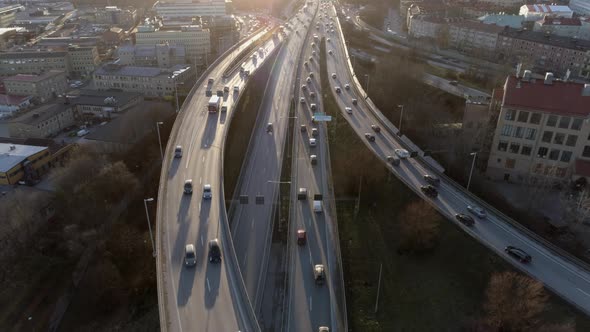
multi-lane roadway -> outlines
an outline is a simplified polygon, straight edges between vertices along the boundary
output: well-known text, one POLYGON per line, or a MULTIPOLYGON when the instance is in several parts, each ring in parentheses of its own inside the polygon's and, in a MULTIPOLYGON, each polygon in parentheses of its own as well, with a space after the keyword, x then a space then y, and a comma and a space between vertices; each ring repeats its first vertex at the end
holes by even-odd
MULTIPOLYGON (((189 98, 184 104, 166 150, 159 193, 158 218, 158 271, 161 326, 164 331, 233 331, 254 329, 257 323, 249 321, 247 313, 249 304, 247 300, 239 296, 240 276, 235 273, 230 254, 231 240, 223 226, 225 207, 222 192, 222 148, 227 129, 226 125, 239 95, 248 79, 237 71, 223 81, 222 74, 230 64, 252 41, 262 37, 264 30, 238 47, 213 67, 208 76, 215 80, 212 84, 198 82, 189 98), (207 108, 208 97, 205 90, 211 89, 214 95, 217 90, 223 90, 225 85, 231 89, 223 95, 223 100, 229 108, 227 112, 208 113, 207 108), (208 242, 215 238, 220 239, 222 259, 220 264, 208 263, 208 242), (185 247, 188 243, 196 247, 196 267, 184 267, 185 247), (204 184, 210 184, 212 189, 212 199, 206 200, 202 198, 204 184), (191 178, 194 186, 192 195, 183 193, 184 183, 191 178), (177 145, 182 146, 182 158, 174 158, 174 150, 177 145), (238 86, 239 92, 234 92, 234 86, 238 86)), ((263 45, 264 53, 269 54, 281 43, 279 39, 273 38, 263 45)), ((245 69, 254 72, 263 60, 256 62, 247 62, 245 69)))
MULTIPOLYGON (((484 204, 468 193, 460 186, 445 177, 441 179, 441 183, 438 188, 438 197, 433 199, 426 196, 419 190, 420 186, 427 184, 422 176, 435 172, 419 158, 410 158, 401 161, 399 166, 388 165, 389 169, 410 188, 434 206, 453 223, 523 271, 541 281, 548 287, 586 313, 590 313, 590 273, 586 268, 570 259, 550 249, 510 223, 506 218, 494 209, 488 208, 486 218, 476 220, 474 226, 468 227, 457 222, 454 217, 456 213, 465 213, 468 205, 476 206, 484 204), (519 247, 532 256, 532 262, 525 264, 518 262, 503 250, 509 245, 519 247)), ((342 90, 340 94, 333 92, 339 103, 342 113, 354 130, 370 149, 385 163, 387 155, 394 155, 394 149, 403 148, 395 128, 381 130, 378 134, 373 132, 370 125, 393 126, 385 120, 380 112, 362 98, 365 94, 359 84, 353 84, 353 75, 342 35, 338 32, 331 37, 332 45, 327 47, 333 50, 334 57, 328 61, 328 71, 339 74, 337 79, 332 80, 332 87, 351 83, 351 91, 342 90), (365 139, 364 133, 373 133, 376 138, 375 142, 370 142, 365 139), (343 111, 345 107, 352 107, 354 113, 348 114, 343 111), (351 98, 358 98, 359 102, 357 106, 352 105, 351 98)))

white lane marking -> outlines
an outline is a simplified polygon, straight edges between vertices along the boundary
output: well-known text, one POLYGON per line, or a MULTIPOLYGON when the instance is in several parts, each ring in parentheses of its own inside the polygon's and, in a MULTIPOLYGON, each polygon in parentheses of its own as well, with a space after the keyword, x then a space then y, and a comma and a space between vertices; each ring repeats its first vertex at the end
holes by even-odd
POLYGON ((254 227, 254 219, 252 219, 251 228, 252 231, 254 227))
POLYGON ((203 237, 201 234, 200 238, 201 248, 203 245, 203 237))
POLYGON ((204 164, 205 160, 205 156, 202 157, 202 161, 204 164))
POLYGON ((201 212, 201 203, 199 203, 199 212, 201 212))
POLYGON ((309 300, 309 310, 311 313, 312 309, 312 298, 310 295, 309 300))
POLYGON ((202 184, 202 177, 200 177, 199 182, 199 184, 202 184))
POLYGON ((208 292, 211 292, 210 285, 208 278, 206 278, 207 288, 208 288, 208 292))
POLYGON ((587 296, 589 296, 590 298, 590 294, 586 292, 579 288, 576 289, 581 292, 587 296))

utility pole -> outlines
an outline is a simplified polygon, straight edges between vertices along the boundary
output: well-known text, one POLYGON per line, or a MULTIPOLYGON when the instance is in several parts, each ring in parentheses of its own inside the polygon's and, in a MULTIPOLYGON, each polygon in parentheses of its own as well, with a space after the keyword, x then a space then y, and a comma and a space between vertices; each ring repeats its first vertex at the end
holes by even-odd
POLYGON ((398 108, 401 108, 400 118, 399 122, 398 131, 398 136, 401 136, 402 121, 404 112, 404 105, 397 105, 398 108))
POLYGON ((380 287, 382 271, 382 264, 381 262, 380 267, 378 283, 378 287, 376 300, 375 307, 375 314, 377 314, 378 310, 379 297, 380 293, 380 287))
POLYGON ((146 215, 148 226, 150 237, 151 242, 152 246, 152 253, 153 257, 156 257, 157 255, 154 242, 151 226, 148 209, 147 206, 147 202, 150 202, 154 201, 154 198, 148 198, 144 199, 144 204, 146 215))
POLYGON ((469 191, 469 189, 471 181, 473 171, 475 163, 476 158, 477 156, 477 152, 470 153, 471 156, 473 156, 473 158, 470 172, 468 180, 468 184, 467 185, 466 190, 469 191))
POLYGON ((354 219, 356 220, 358 214, 360 209, 360 202, 362 186, 362 176, 361 174, 359 181, 359 187, 358 194, 355 206, 354 219))

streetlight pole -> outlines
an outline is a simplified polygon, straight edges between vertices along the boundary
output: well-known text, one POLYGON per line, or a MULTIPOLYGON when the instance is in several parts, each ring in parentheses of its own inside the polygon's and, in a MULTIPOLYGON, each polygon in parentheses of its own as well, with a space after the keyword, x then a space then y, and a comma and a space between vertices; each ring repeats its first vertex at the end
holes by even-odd
POLYGON ((370 77, 369 74, 365 74, 366 80, 366 94, 368 97, 369 85, 370 81, 370 77))
POLYGON ((160 125, 163 125, 163 122, 156 122, 156 126, 158 138, 159 145, 161 156, 162 161, 163 159, 163 151, 162 146, 160 133, 159 128, 160 125))
POLYGON ((467 187, 466 188, 468 192, 469 190, 469 189, 471 181, 473 171, 475 163, 476 158, 477 156, 477 152, 474 152, 470 153, 470 156, 473 156, 473 158, 470 173, 469 175, 467 187))
POLYGON ((174 84, 175 91, 176 107, 176 111, 178 114, 180 106, 179 103, 178 92, 177 87, 178 83, 175 79, 174 84))
POLYGON ((147 202, 151 202, 154 201, 154 198, 148 198, 144 199, 144 204, 146 215, 148 226, 150 237, 151 242, 152 246, 152 253, 153 257, 156 257, 157 253, 156 252, 151 226, 148 209, 147 206, 147 202))
POLYGON ((398 131, 398 136, 401 136, 402 121, 404 112, 404 105, 397 105, 398 108, 401 108, 400 118, 399 122, 398 131))

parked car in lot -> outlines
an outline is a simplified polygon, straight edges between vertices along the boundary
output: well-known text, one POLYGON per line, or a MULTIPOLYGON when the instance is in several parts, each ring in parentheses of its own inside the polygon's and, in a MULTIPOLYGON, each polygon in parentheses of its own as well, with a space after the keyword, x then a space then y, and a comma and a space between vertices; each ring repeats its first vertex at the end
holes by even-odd
POLYGON ((423 185, 425 186, 421 186, 420 188, 423 193, 429 197, 434 198, 435 198, 438 196, 438 192, 435 187, 434 187, 431 185, 423 185))
POLYGON ((486 218, 486 214, 485 210, 481 208, 482 207, 468 205, 467 208, 467 210, 471 213, 475 215, 479 218, 482 219, 486 218))
POLYGON ((474 220, 470 215, 459 213, 460 214, 456 214, 455 217, 458 221, 467 226, 473 226, 475 221, 474 220))
POLYGON ((375 136, 373 134, 369 133, 365 133, 364 135, 367 140, 371 142, 374 142, 375 140, 375 136))
POLYGON ((531 262, 532 258, 532 257, 523 250, 519 248, 512 246, 508 246, 503 250, 509 255, 517 259, 522 263, 527 263, 531 262))
POLYGON ((397 156, 401 159, 405 159, 409 158, 410 155, 408 151, 404 149, 395 149, 394 151, 397 156))
POLYGON ((426 175, 423 175, 424 180, 430 184, 434 186, 439 186, 440 182, 439 178, 436 177, 428 174, 424 174, 426 175))

